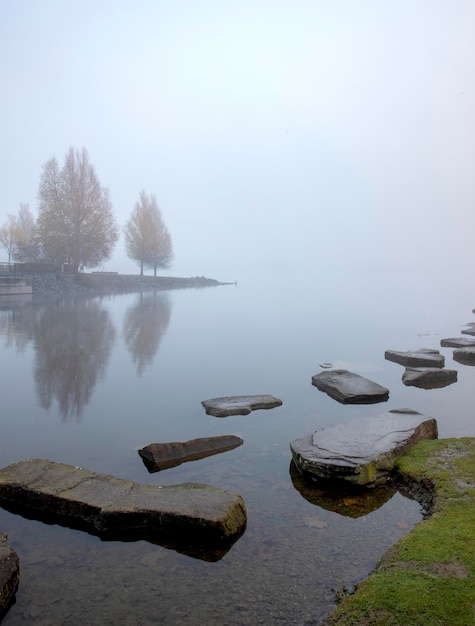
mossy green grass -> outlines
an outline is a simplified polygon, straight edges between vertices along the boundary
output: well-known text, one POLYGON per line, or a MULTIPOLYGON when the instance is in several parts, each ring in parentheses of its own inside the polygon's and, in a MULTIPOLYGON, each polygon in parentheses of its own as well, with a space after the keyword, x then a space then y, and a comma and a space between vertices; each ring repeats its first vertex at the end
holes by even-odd
POLYGON ((418 524, 386 554, 374 572, 360 584, 354 594, 344 596, 339 604, 324 621, 324 625, 359 626, 373 625, 410 626, 475 626, 475 438, 421 441, 406 455, 399 460, 396 467, 397 477, 411 491, 417 493, 429 517, 418 524))

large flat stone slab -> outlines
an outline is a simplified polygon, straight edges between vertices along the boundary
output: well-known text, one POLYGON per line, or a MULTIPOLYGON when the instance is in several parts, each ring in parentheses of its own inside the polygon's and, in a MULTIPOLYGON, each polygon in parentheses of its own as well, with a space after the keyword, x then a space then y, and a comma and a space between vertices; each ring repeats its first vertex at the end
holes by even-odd
POLYGON ((468 328, 461 330, 461 333, 464 334, 468 335, 475 336, 475 326, 471 324, 470 324, 468 328))
POLYGON ((437 437, 437 424, 435 419, 423 415, 411 409, 395 409, 377 416, 353 420, 349 422, 320 429, 309 435, 291 442, 290 446, 294 462, 301 472, 317 478, 343 480, 360 485, 375 485, 384 484, 393 468, 397 458, 404 454, 421 439, 433 439, 437 437))
POLYGON ((414 351, 409 351, 403 352, 391 350, 385 350, 385 359, 409 367, 444 367, 445 361, 444 355, 440 355, 439 350, 422 348, 414 351))
POLYGON ((452 347, 456 348, 471 347, 475 347, 475 338, 471 339, 467 337, 461 337, 457 338, 450 338, 442 339, 440 343, 441 347, 452 347))
POLYGON ((469 347, 465 348, 461 348, 453 350, 453 358, 455 361, 465 365, 475 365, 475 347, 469 347))
POLYGON ((442 388, 456 382, 457 380, 457 371, 455 370, 442 368, 421 368, 406 368, 402 378, 403 383, 407 386, 414 386, 420 388, 427 389, 442 388))
POLYGON ((17 553, 7 544, 7 535, 0 531, 0 621, 2 611, 4 611, 13 597, 17 589, 19 580, 19 559, 17 553))
POLYGON ((151 443, 138 451, 138 452, 149 472, 155 472, 177 466, 183 463, 200 459, 234 449, 243 443, 242 439, 234 435, 217 436, 194 439, 183 442, 151 443))
POLYGON ((382 386, 357 374, 344 370, 328 370, 320 373, 312 377, 312 384, 322 391, 326 393, 331 397, 344 404, 365 404, 383 402, 388 400, 389 396, 389 390, 382 386))
POLYGON ((251 395, 249 396, 226 396, 202 401, 202 404, 207 414, 217 417, 225 417, 233 415, 248 415, 252 410, 265 409, 271 409, 282 405, 282 401, 271 395, 251 395))
POLYGON ((74 528, 81 522, 85 529, 99 535, 121 531, 140 530, 173 536, 190 538, 195 537, 219 541, 229 539, 242 533, 246 524, 246 511, 243 499, 240 495, 198 483, 186 483, 173 486, 160 487, 142 484, 43 459, 21 461, 0 470, 0 504, 11 503, 61 518, 59 522, 71 520, 74 528))

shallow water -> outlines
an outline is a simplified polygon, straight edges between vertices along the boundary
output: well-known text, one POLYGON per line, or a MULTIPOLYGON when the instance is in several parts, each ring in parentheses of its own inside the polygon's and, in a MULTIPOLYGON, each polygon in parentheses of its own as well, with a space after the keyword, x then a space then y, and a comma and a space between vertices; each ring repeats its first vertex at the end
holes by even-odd
POLYGON ((473 317, 469 293, 450 279, 395 276, 382 276, 285 279, 254 279, 223 287, 137 294, 38 305, 19 300, 0 304, 2 435, 0 443, 2 466, 27 458, 47 458, 154 485, 199 481, 240 493, 246 502, 249 523, 244 534, 221 559, 210 561, 145 541, 103 541, 84 532, 38 522, 0 510, 0 526, 21 558, 21 579, 16 601, 4 619, 3 624, 243 624, 315 624, 334 606, 335 591, 355 584, 370 572, 384 552, 420 519, 420 506, 394 491, 382 493, 380 502, 363 502, 371 512, 362 516, 362 499, 349 495, 338 500, 302 480, 292 469, 289 442, 322 426, 406 406, 438 419, 440 437, 475 435, 472 394, 475 369, 453 362, 451 348, 441 348, 448 367, 458 370, 458 382, 443 389, 423 390, 402 385, 403 367, 384 360, 385 349, 439 348, 441 338, 460 336, 460 331, 473 317), (152 442, 183 440, 221 434, 237 434, 245 440, 240 448, 149 475, 136 450, 152 442), (387 404, 343 406, 311 386, 311 378, 325 361, 363 375, 391 389, 387 404), (220 419, 206 415, 200 401, 214 396, 270 393, 283 400, 280 408, 220 419))

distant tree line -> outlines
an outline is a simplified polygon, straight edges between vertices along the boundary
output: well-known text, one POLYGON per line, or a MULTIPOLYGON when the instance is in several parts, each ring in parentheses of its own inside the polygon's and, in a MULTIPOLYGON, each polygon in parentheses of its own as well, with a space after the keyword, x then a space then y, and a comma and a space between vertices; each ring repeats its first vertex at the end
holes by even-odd
MULTIPOLYGON (((0 246, 6 251, 9 262, 68 264, 75 273, 81 268, 95 268, 111 257, 119 237, 119 232, 107 189, 101 186, 86 149, 79 150, 71 147, 67 153, 62 168, 54 157, 45 163, 42 170, 38 194, 38 216, 36 220, 28 204, 21 203, 17 215, 9 214, 7 220, 0 228, 0 246)), ((169 268, 173 258, 173 251, 171 237, 162 217, 155 195, 142 191, 123 230, 127 255, 139 264, 141 275, 146 267, 152 269, 155 276, 159 268, 169 268)))

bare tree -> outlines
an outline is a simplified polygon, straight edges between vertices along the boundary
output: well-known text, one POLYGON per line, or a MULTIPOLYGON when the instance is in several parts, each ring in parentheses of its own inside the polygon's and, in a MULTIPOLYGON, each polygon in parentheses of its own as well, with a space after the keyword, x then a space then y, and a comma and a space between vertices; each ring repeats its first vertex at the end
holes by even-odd
POLYGON ((170 234, 162 218, 155 195, 147 195, 145 191, 142 191, 132 213, 123 230, 127 255, 140 264, 140 272, 142 276, 144 267, 153 268, 155 277, 158 268, 169 268, 173 259, 173 252, 170 234))
POLYGON ((0 228, 0 246, 4 248, 8 256, 8 263, 10 263, 13 255, 14 255, 16 245, 19 239, 19 230, 16 216, 9 214, 6 222, 0 228))
POLYGON ((45 256, 51 261, 71 264, 76 272, 80 266, 89 267, 96 267, 111 256, 118 237, 118 231, 113 213, 108 191, 100 185, 94 168, 85 149, 78 150, 71 147, 65 158, 64 166, 60 169, 54 157, 45 163, 40 181, 39 194, 38 234, 45 256))
POLYGON ((17 219, 17 223, 19 231, 18 236, 18 240, 16 244, 13 256, 15 261, 24 262, 35 262, 40 260, 42 256, 41 246, 37 234, 36 221, 34 216, 29 207, 29 203, 20 203, 17 219))

